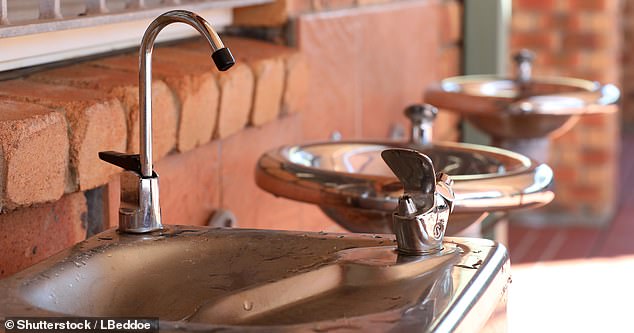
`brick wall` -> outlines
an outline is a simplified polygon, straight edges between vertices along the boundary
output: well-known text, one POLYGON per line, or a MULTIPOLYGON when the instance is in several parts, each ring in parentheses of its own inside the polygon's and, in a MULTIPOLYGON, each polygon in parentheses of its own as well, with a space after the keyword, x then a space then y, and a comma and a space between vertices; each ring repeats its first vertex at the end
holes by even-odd
MULTIPOLYGON (((515 0, 513 4, 511 43, 511 53, 521 48, 528 48, 536 52, 534 68, 535 75, 569 76, 619 85, 621 81, 621 23, 620 16, 622 4, 620 0, 559 0, 549 1, 515 0)), ((551 149, 549 163, 555 171, 556 187, 556 197, 553 203, 543 210, 548 213, 539 218, 546 223, 572 223, 598 226, 607 223, 614 213, 618 202, 616 195, 618 188, 617 160, 619 152, 619 112, 602 115, 583 116, 574 128, 564 135, 554 139, 551 149)))
MULTIPOLYGON (((275 24, 293 36, 295 48, 234 37, 223 38, 240 63, 228 72, 218 73, 212 67, 206 46, 199 41, 189 41, 176 45, 159 47, 155 50, 153 92, 156 169, 160 176, 163 223, 204 225, 218 207, 234 211, 240 227, 309 230, 340 230, 315 206, 274 197, 256 187, 253 177, 256 160, 266 151, 285 144, 327 139, 337 129, 348 139, 364 137, 387 138, 394 123, 406 124, 401 110, 410 103, 420 102, 426 85, 443 76, 459 72, 460 3, 419 0, 380 4, 366 1, 316 1, 300 15, 290 15, 286 8, 293 1, 284 1, 284 19, 275 24)), ((37 72, 0 83, 0 201, 3 211, 0 217, 0 276, 11 274, 83 239, 86 235, 117 224, 118 169, 98 160, 96 152, 105 150, 136 152, 138 144, 137 56, 134 52, 37 72)), ((436 138, 451 139, 456 137, 456 118, 442 118, 437 121, 436 138)))
POLYGON ((634 44, 634 0, 621 0, 624 2, 623 7, 623 20, 622 18, 623 29, 624 45, 622 55, 623 68, 622 69, 622 118, 625 126, 623 128, 630 132, 634 129, 634 53, 630 50, 634 44))

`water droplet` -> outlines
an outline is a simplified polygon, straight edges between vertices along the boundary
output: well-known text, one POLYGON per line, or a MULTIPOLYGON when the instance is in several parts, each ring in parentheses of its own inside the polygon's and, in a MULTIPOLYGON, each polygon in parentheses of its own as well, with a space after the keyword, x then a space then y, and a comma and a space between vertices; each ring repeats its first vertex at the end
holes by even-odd
POLYGON ((72 282, 71 284, 70 282, 68 285, 69 288, 72 288, 73 286, 72 282))
POLYGON ((337 238, 341 238, 339 239, 346 237, 343 235, 338 235, 337 238))
POLYGON ((107 257, 112 257, 112 254, 107 254, 107 257))
POLYGON ((379 235, 374 235, 373 237, 379 239, 383 237, 379 235))
POLYGON ((251 311, 253 308, 253 302, 248 300, 245 300, 243 303, 243 309, 246 311, 251 311))

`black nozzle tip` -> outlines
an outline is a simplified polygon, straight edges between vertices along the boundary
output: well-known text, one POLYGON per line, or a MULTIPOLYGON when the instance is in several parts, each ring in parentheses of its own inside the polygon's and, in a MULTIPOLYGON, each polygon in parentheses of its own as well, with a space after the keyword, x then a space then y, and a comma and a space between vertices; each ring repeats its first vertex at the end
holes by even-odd
POLYGON ((531 62, 533 61, 535 57, 535 53, 532 51, 528 49, 522 49, 516 53, 513 57, 516 62, 522 62, 526 61, 531 62))
POLYGON ((406 116, 413 121, 434 120, 438 113, 438 109, 432 105, 428 104, 414 104, 406 108, 404 112, 406 116))
POLYGON ((212 58, 219 71, 225 71, 232 67, 235 63, 235 60, 229 49, 225 47, 217 50, 212 54, 212 58))

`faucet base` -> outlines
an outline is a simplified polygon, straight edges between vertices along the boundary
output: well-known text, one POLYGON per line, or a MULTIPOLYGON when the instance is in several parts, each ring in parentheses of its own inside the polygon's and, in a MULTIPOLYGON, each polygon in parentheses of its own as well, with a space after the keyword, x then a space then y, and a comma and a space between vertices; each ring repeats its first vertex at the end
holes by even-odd
POLYGON ((122 173, 121 178, 121 206, 119 210, 119 226, 118 231, 129 233, 145 233, 163 229, 161 218, 161 212, 159 204, 159 191, 158 176, 155 172, 153 177, 146 178, 141 176, 135 172, 127 171, 122 173))

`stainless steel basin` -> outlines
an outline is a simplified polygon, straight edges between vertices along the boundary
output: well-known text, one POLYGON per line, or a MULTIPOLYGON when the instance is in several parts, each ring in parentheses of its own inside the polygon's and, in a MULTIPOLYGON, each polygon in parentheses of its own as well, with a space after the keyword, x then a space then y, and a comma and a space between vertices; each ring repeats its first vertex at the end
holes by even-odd
POLYGON ((453 189, 455 193, 454 210, 447 225, 447 234, 453 235, 477 221, 485 212, 537 207, 550 202, 554 197, 549 188, 553 178, 552 170, 546 164, 539 164, 521 155, 506 150, 484 146, 458 143, 440 143, 425 145, 392 142, 344 142, 340 141, 282 147, 268 152, 260 158, 256 172, 256 183, 262 188, 278 196, 319 205, 326 214, 343 227, 354 232, 392 233, 391 216, 396 207, 398 198, 402 193, 402 186, 382 160, 379 153, 388 148, 407 148, 419 150, 430 157, 436 171, 450 174, 454 182, 453 189))
POLYGON ((141 235, 120 234, 113 230, 101 233, 26 270, 0 281, 0 319, 15 316, 88 316, 159 317, 161 331, 206 331, 218 329, 229 331, 368 331, 407 330, 447 332, 457 330, 477 331, 504 297, 509 280, 508 254, 502 245, 487 240, 447 239, 440 254, 421 257, 401 257, 396 253, 394 235, 333 234, 172 226, 167 230, 141 235))
POLYGON ((474 75, 453 77, 442 80, 440 84, 433 86, 425 92, 425 101, 442 109, 460 113, 477 128, 492 136, 494 140, 525 139, 539 138, 556 135, 564 132, 572 126, 582 114, 614 112, 615 108, 604 107, 618 101, 620 94, 619 89, 610 84, 602 85, 596 82, 572 78, 552 77, 532 78, 526 82, 514 79, 490 75, 474 75))

